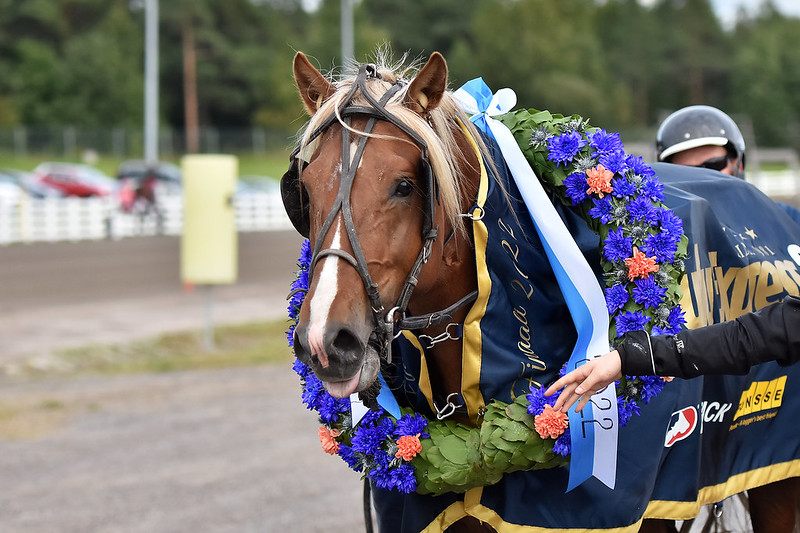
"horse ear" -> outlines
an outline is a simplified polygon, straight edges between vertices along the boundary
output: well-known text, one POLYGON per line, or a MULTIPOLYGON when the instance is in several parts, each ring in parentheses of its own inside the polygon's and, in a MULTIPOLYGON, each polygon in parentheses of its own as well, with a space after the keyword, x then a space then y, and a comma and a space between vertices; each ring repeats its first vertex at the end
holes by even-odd
POLYGON ((298 51, 294 58, 293 65, 293 71, 296 83, 301 97, 309 115, 314 115, 322 105, 324 101, 334 93, 335 89, 331 83, 311 64, 306 55, 298 51))
POLYGON ((428 61, 411 83, 408 89, 404 103, 409 107, 419 113, 424 114, 433 110, 438 106, 447 87, 448 69, 444 57, 438 52, 433 52, 428 61))

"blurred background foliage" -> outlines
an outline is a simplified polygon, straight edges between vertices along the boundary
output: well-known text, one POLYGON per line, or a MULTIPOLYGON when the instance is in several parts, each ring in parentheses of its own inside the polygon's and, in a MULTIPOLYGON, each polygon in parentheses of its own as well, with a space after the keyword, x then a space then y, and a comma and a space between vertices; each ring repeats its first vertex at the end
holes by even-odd
MULTIPOLYGON (((633 131, 654 127, 667 112, 696 102, 715 105, 735 116, 749 116, 758 144, 800 147, 800 19, 783 15, 767 0, 756 14, 741 12, 733 28, 722 27, 708 0, 660 0, 643 5, 636 0, 423 0, 402 3, 395 0, 362 0, 355 5, 355 48, 357 61, 369 60, 379 44, 388 44, 397 58, 420 59, 438 49, 449 62, 452 88, 481 75, 492 88, 511 87, 517 92, 519 105, 569 114, 578 112, 610 130, 633 131)), ((340 61, 340 0, 322 0, 311 10, 300 0, 173 0, 160 2, 160 114, 162 126, 181 132, 185 125, 184 72, 187 53, 195 56, 199 125, 218 128, 262 127, 295 132, 305 120, 291 77, 291 63, 295 50, 304 50, 323 71, 337 71, 340 61)), ((143 114, 144 12, 139 2, 128 0, 0 0, 0 127, 26 126, 139 127, 143 114)))

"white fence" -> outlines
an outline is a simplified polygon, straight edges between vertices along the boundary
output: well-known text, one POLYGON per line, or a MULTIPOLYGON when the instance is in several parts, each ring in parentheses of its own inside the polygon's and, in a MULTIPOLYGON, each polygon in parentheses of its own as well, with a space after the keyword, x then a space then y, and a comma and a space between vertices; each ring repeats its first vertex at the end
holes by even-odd
MULTIPOLYGON (((183 204, 181 195, 162 196, 158 199, 158 209, 160 216, 153 212, 145 214, 122 213, 117 202, 107 198, 58 198, 34 199, 24 196, 17 202, 7 202, 0 199, 0 245, 21 242, 98 240, 107 238, 116 239, 130 236, 163 234, 178 235, 182 232, 183 204)), ((236 195, 235 202, 237 228, 240 232, 291 229, 292 225, 285 213, 279 193, 258 192, 236 195)))
MULTIPOLYGON (((62 198, 32 199, 24 195, 17 202, 9 202, 0 198, 0 245, 21 242, 98 240, 107 238, 116 239, 130 236, 163 234, 178 235, 182 232, 183 204, 181 195, 161 195, 158 202, 161 220, 153 213, 142 215, 123 213, 116 202, 107 198, 62 198)), ((292 225, 285 214, 279 191, 271 192, 255 192, 237 195, 235 199, 237 229, 242 232, 291 229, 292 225)), ((800 196, 800 173, 786 172, 763 172, 748 174, 746 178, 768 195, 783 198, 800 196)))
POLYGON ((775 197, 780 200, 793 197, 796 198, 800 195, 800 172, 794 172, 790 170, 778 171, 746 173, 746 177, 747 181, 752 183, 770 197, 775 197))

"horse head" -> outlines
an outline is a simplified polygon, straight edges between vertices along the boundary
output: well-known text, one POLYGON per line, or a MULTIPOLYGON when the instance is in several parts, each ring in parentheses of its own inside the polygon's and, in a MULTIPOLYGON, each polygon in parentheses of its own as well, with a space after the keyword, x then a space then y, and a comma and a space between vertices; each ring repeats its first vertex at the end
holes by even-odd
POLYGON ((458 183, 461 175, 478 168, 476 153, 465 150, 459 124, 469 124, 447 90, 447 66, 442 56, 436 52, 409 82, 402 75, 378 65, 361 65, 356 75, 333 82, 320 73, 301 52, 294 59, 294 77, 304 105, 310 117, 292 161, 292 167, 282 181, 284 201, 297 230, 309 238, 313 252, 308 291, 298 317, 294 344, 297 357, 314 371, 335 398, 366 390, 376 381, 382 358, 390 357, 390 345, 398 324, 408 312, 433 313, 441 302, 466 289, 448 278, 466 255, 469 236, 461 220, 462 203, 471 202, 472 192, 458 183))

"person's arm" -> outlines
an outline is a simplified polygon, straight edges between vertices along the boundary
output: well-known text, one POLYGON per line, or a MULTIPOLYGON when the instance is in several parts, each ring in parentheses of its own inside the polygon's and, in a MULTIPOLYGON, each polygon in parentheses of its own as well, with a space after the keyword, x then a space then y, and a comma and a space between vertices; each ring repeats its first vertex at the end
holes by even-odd
POLYGON ((641 350, 642 342, 626 342, 620 350, 622 356, 622 372, 627 375, 655 375, 688 378, 710 374, 746 374, 753 365, 774 360, 784 366, 795 362, 800 356, 800 298, 789 296, 782 302, 769 305, 755 312, 744 314, 735 320, 711 325, 693 330, 684 330, 674 336, 658 336, 650 338, 652 359, 647 362, 641 350))
POLYGON ((591 361, 564 376, 549 387, 545 394, 549 396, 561 388, 565 389, 553 407, 565 411, 580 399, 576 410, 580 411, 594 393, 625 375, 658 375, 690 378, 703 374, 745 374, 753 365, 773 360, 784 366, 797 361, 800 357, 800 298, 789 296, 783 301, 744 315, 735 320, 692 330, 685 330, 674 336, 666 335, 651 337, 642 331, 628 333, 619 349, 591 361))

